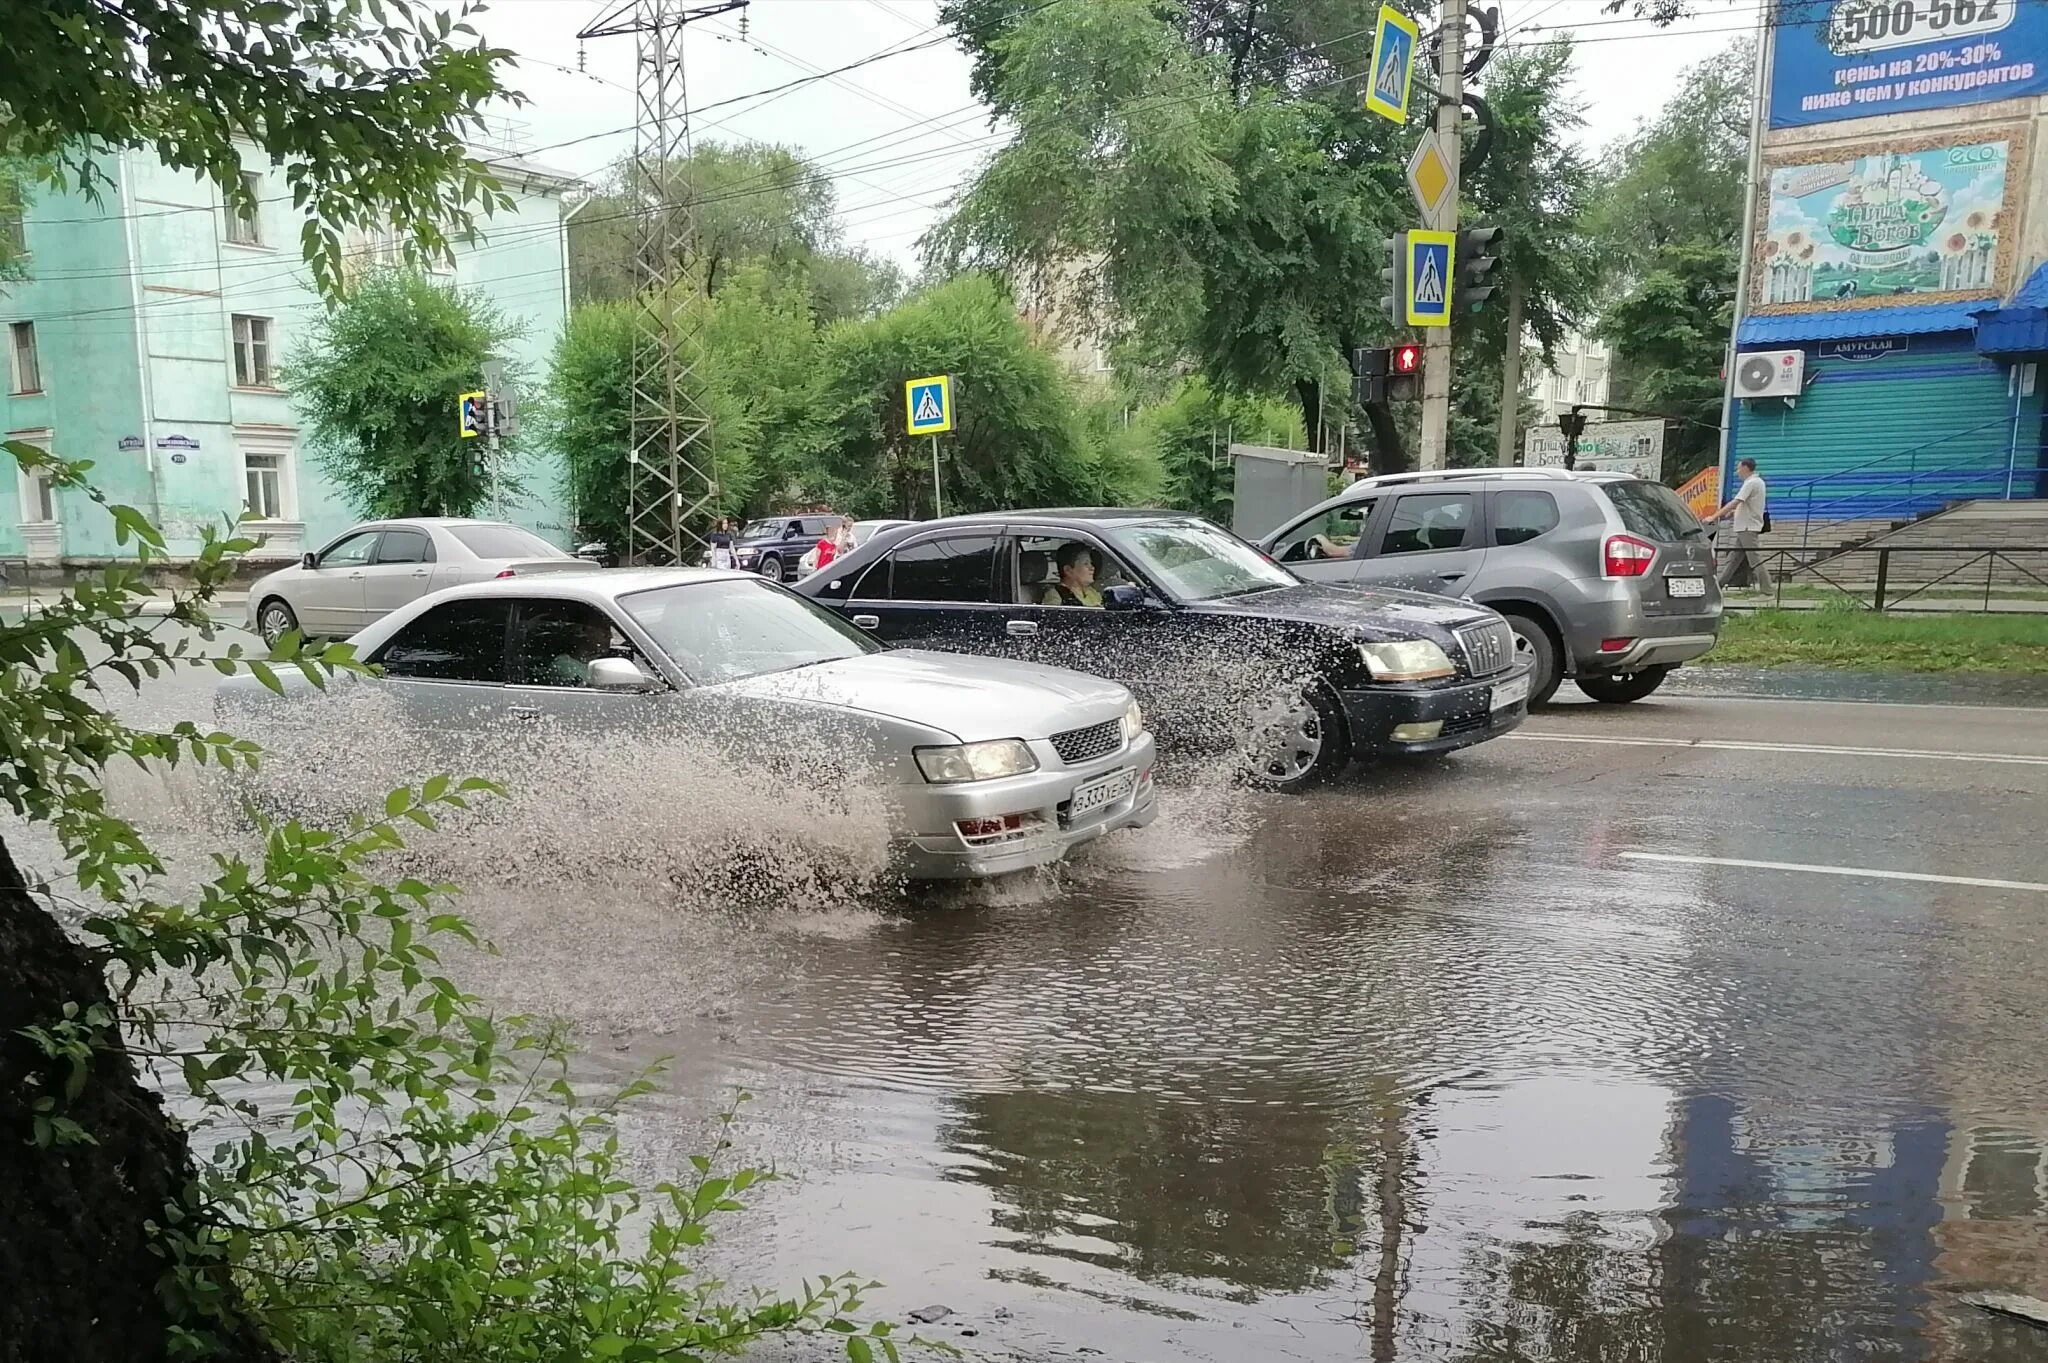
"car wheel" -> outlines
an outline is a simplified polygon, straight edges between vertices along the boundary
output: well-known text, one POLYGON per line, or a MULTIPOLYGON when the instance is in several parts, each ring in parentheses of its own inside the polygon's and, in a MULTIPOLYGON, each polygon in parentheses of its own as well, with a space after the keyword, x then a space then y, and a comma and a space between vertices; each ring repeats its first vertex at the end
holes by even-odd
POLYGON ((1344 720, 1334 700, 1324 688, 1318 687, 1271 703, 1256 717, 1247 750, 1246 775, 1253 783, 1287 794, 1303 790, 1336 776, 1349 762, 1351 745, 1344 720))
POLYGON ((258 614, 258 631, 265 644, 275 647, 284 635, 300 627, 295 614, 287 603, 281 599, 273 597, 263 603, 258 614))
POLYGON ((761 559, 758 570, 761 575, 772 582, 781 582, 784 577, 784 567, 780 558, 772 554, 761 559))
POLYGON ((1548 702, 1561 682, 1558 647, 1548 630, 1539 622, 1525 615, 1510 613, 1504 616, 1515 635, 1516 658, 1530 666, 1530 692, 1528 706, 1533 709, 1548 702))
POLYGON ((1608 704, 1626 704, 1642 699, 1656 690, 1673 669, 1668 666, 1656 666, 1625 673, 1583 675, 1575 679, 1580 690, 1597 702, 1608 704))

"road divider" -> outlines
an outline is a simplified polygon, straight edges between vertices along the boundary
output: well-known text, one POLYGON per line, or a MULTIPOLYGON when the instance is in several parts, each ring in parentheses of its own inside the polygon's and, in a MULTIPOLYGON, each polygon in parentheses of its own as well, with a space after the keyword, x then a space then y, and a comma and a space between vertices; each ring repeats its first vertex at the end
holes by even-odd
POLYGON ((1827 865, 1645 852, 1621 852, 1617 857, 1626 861, 1783 871, 1857 878, 1892 880, 2048 893, 2047 883, 1827 865))

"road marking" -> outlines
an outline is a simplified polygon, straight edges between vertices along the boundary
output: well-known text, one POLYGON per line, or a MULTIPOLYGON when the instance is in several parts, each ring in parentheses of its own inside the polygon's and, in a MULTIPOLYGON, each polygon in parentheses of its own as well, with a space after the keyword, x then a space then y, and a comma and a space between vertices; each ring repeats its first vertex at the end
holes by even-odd
POLYGON ((1981 752, 1784 743, 1730 740, 1605 736, 1521 731, 1508 736, 1517 740, 1601 745, 1663 747, 1752 752, 1896 758, 2048 766, 2048 755, 2022 755, 1981 752))
POLYGON ((1857 878, 1869 878, 2048 893, 2048 883, 2043 883, 1884 870, 1879 869, 1642 852, 1624 852, 1617 854, 1621 859, 1671 864, 1705 865, 1753 869, 1789 871, 1857 878))

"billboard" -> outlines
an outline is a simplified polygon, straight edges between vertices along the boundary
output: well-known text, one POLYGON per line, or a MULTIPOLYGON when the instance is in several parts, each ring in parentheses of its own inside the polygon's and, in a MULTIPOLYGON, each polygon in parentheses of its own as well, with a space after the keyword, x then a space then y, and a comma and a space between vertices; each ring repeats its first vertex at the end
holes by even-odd
MULTIPOLYGON (((1583 471, 1622 472, 1655 481, 1661 481, 1666 423, 1660 420, 1588 422, 1577 443, 1576 469, 1583 471)), ((1555 424, 1531 428, 1525 435, 1524 467, 1562 467, 1565 443, 1561 429, 1555 424)))
POLYGON ((2039 0, 1783 0, 1773 24, 1768 126, 1775 129, 1957 106, 2048 93, 2048 7, 2039 0))
POLYGON ((1752 262, 1749 312, 1760 313, 1823 311, 1988 297, 2007 291, 2013 264, 2024 132, 2014 127, 1994 138, 1957 143, 1953 134, 1837 159, 1791 163, 1775 158, 1768 165, 1752 262))

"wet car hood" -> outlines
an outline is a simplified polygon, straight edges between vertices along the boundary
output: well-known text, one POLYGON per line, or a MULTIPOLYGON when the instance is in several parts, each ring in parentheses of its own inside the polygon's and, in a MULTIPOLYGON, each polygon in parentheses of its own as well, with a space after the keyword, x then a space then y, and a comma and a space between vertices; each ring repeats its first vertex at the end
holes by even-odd
POLYGON ((1433 637, 1492 616, 1486 608, 1450 598, 1403 591, 1305 583, 1198 604, 1198 609, 1213 612, 1286 620, 1335 628, 1364 637, 1418 636, 1433 637))
POLYGON ((773 699, 833 705, 949 732, 964 742, 1011 737, 1036 738, 1121 717, 1132 697, 1120 684, 1074 671, 1013 661, 904 648, 720 684, 721 691, 773 699))

